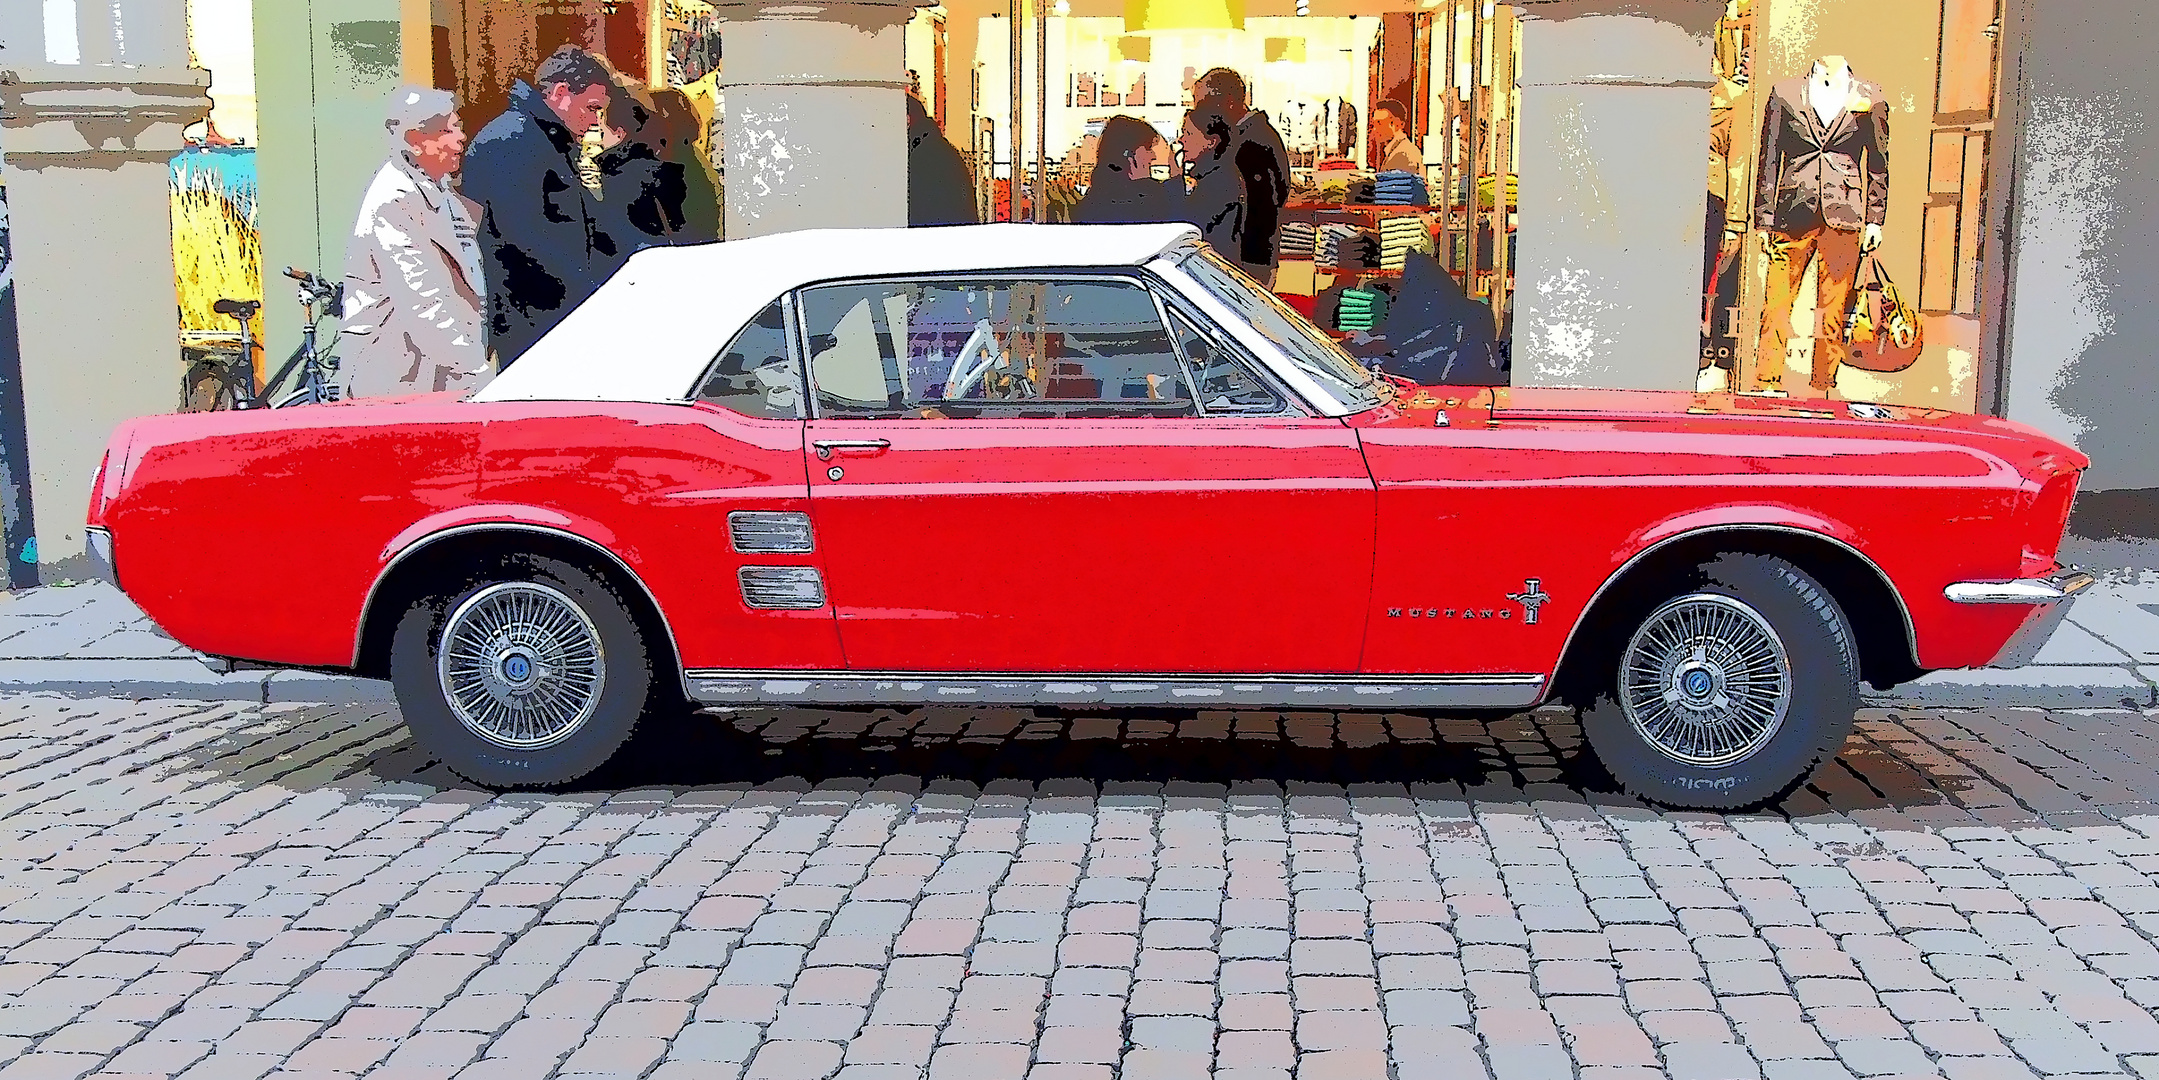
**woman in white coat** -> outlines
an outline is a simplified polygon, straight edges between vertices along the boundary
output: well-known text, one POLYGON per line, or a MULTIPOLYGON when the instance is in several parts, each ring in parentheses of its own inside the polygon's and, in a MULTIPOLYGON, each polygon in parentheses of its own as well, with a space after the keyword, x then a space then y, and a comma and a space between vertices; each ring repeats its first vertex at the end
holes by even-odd
POLYGON ((392 93, 386 124, 393 152, 368 186, 346 255, 344 326, 337 351, 348 397, 369 397, 479 389, 491 376, 484 333, 484 280, 478 243, 479 207, 450 188, 463 160, 466 138, 450 93, 405 86, 392 93))

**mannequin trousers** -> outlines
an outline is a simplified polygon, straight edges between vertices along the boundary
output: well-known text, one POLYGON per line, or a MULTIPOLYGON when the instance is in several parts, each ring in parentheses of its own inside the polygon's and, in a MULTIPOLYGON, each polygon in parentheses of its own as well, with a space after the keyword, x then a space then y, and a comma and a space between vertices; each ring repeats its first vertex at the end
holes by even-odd
POLYGON ((1843 323, 1851 304, 1860 255, 1861 232, 1836 230, 1825 226, 1797 234, 1771 230, 1768 235, 1768 266, 1762 326, 1757 348, 1755 382, 1768 387, 1782 384, 1794 308, 1808 264, 1819 256, 1811 387, 1825 392, 1834 388, 1837 369, 1845 353, 1843 323))

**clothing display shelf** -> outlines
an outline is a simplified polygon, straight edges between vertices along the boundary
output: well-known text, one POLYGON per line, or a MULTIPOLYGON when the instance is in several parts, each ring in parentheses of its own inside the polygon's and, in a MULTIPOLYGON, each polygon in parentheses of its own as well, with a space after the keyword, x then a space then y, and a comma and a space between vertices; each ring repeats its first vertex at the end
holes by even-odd
MULTIPOLYGON (((1306 223, 1320 230, 1331 224, 1346 224, 1377 233, 1383 231, 1386 221, 1407 218, 1422 218, 1429 234, 1435 227, 1441 208, 1413 206, 1308 202, 1290 202, 1283 207, 1284 223, 1306 223)), ((1376 278, 1400 277, 1402 271, 1398 268, 1314 265, 1315 273, 1331 275, 1335 277, 1376 278)), ((1317 252, 1284 251, 1284 260, 1312 260, 1317 252)))

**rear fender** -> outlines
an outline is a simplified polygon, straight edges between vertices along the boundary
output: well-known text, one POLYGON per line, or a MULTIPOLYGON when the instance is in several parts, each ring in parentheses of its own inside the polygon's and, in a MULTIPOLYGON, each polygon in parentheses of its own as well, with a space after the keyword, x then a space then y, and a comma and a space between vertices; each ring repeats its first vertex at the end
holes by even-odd
POLYGON ((360 666, 371 620, 378 615, 374 606, 385 582, 391 579, 400 564, 442 541, 486 532, 527 533, 569 541, 601 558, 633 583, 660 621, 671 655, 681 655, 668 617, 629 556, 625 556, 615 534, 600 523, 551 510, 516 504, 483 504, 460 508, 425 518, 400 533, 378 557, 379 566, 365 599, 353 644, 353 666, 360 666))

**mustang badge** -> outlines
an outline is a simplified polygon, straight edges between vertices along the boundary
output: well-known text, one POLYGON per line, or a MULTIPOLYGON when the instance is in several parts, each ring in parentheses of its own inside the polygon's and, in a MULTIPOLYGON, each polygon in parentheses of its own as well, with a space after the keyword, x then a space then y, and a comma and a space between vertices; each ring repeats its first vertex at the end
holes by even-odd
MULTIPOLYGON (((1487 619, 1494 618, 1511 619, 1513 612, 1505 608, 1495 609, 1400 607, 1390 607, 1386 609, 1386 617, 1487 619)), ((1525 580, 1525 588, 1522 592, 1506 594, 1509 598, 1522 606, 1525 624, 1534 625, 1539 622, 1539 609, 1551 599, 1541 588, 1541 579, 1530 578, 1525 580)))

